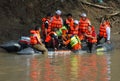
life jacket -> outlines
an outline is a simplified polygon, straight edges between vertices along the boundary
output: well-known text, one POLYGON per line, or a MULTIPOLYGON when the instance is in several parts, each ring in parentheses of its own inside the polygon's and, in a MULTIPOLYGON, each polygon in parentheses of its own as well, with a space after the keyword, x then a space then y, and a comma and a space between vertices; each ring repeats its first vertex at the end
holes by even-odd
POLYGON ((63 25, 61 29, 60 27, 60 29, 56 31, 56 34, 59 36, 61 36, 63 32, 63 30, 67 30, 68 29, 64 26, 63 25))
POLYGON ((42 33, 45 34, 45 22, 49 22, 48 23, 47 33, 49 33, 51 30, 51 20, 46 18, 42 18, 42 33))
POLYGON ((75 26, 74 26, 70 28, 70 34, 77 35, 78 35, 79 25, 75 26))
POLYGON ((40 40, 40 35, 38 31, 32 30, 29 32, 31 33, 30 38, 30 43, 31 45, 38 44, 37 36, 40 40))
POLYGON ((47 34, 49 35, 46 36, 45 42, 50 42, 52 38, 51 36, 53 33, 56 37, 58 35, 54 32, 51 32, 47 34))
POLYGON ((78 36, 77 35, 73 35, 75 36, 72 36, 70 40, 70 44, 72 48, 72 50, 77 50, 81 49, 81 42, 78 36))
POLYGON ((106 28, 109 27, 111 27, 106 24, 103 25, 102 23, 100 26, 99 34, 101 38, 102 37, 106 38, 107 37, 106 28))
POLYGON ((90 22, 88 18, 87 17, 84 21, 81 17, 79 23, 80 32, 81 31, 83 33, 85 33, 88 28, 88 27, 90 24, 90 22))
POLYGON ((66 19, 66 24, 67 24, 71 27, 73 27, 74 24, 74 20, 72 19, 70 20, 66 19))
POLYGON ((61 17, 57 18, 54 16, 52 17, 51 28, 61 28, 63 24, 62 19, 61 17))
POLYGON ((91 35, 92 36, 96 38, 94 38, 86 37, 86 40, 91 43, 96 43, 97 41, 97 39, 95 31, 89 32, 88 30, 86 33, 87 35, 91 35))

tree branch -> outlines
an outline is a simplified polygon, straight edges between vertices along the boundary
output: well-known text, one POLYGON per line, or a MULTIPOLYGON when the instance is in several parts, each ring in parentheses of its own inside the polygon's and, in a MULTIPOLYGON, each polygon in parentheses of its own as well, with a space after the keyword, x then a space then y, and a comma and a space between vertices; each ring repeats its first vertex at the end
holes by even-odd
POLYGON ((89 5, 95 7, 103 9, 109 9, 113 7, 108 7, 96 4, 93 4, 89 2, 85 1, 80 1, 81 3, 89 5))

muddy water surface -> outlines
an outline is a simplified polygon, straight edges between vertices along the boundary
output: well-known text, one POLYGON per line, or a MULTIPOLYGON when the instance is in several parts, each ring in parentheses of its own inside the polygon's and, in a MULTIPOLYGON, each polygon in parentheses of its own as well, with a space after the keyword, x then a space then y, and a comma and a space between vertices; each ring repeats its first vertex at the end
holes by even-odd
POLYGON ((120 65, 119 61, 120 55, 118 50, 114 50, 116 51, 106 53, 88 54, 61 54, 53 56, 49 56, 47 57, 43 55, 21 55, 6 53, 0 53, 0 81, 119 81, 120 65))

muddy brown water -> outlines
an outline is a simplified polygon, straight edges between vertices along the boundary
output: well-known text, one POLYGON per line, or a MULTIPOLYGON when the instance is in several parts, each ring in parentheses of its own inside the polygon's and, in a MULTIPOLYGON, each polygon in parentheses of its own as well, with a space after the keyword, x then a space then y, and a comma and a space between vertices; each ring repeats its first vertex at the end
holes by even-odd
POLYGON ((8 53, 0 53, 0 81, 120 81, 120 62, 119 64, 120 58, 119 50, 114 50, 114 51, 106 53, 102 53, 90 54, 59 54, 54 56, 34 55, 20 55, 8 53))

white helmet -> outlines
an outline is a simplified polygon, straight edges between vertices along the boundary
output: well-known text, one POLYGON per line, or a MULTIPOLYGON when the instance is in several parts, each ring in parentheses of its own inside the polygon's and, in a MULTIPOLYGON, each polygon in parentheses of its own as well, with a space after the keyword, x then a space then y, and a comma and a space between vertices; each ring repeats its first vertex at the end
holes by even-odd
POLYGON ((74 24, 77 24, 78 26, 79 22, 78 20, 74 20, 74 24))
POLYGON ((61 13, 61 10, 57 10, 56 13, 57 15, 61 15, 62 11, 61 13))
POLYGON ((87 17, 86 13, 82 13, 81 16, 82 17, 87 17))

